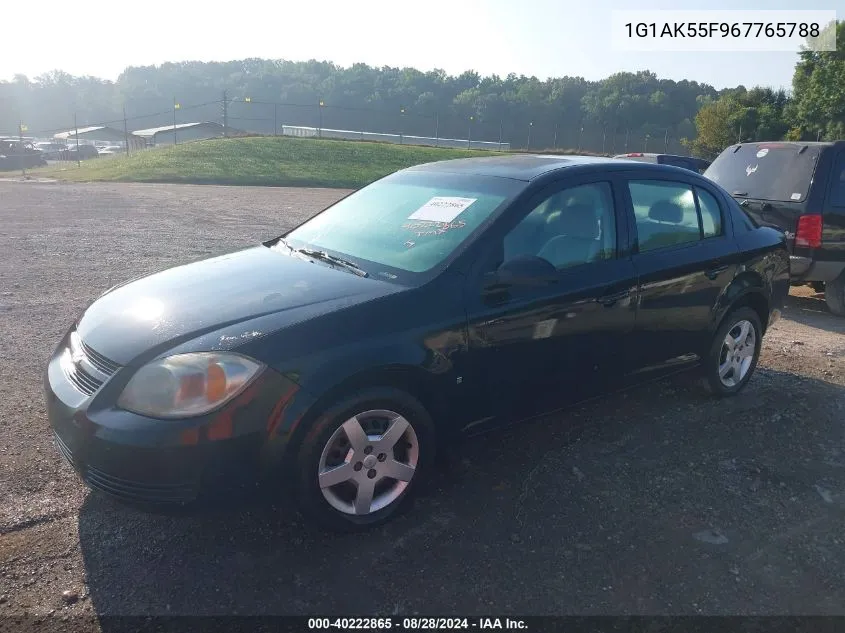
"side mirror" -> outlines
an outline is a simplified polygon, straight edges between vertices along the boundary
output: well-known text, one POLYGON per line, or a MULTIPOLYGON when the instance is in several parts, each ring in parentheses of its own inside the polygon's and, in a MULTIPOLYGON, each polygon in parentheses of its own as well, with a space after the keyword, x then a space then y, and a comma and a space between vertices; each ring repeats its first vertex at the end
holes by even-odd
POLYGON ((511 287, 533 287, 550 285, 557 282, 557 270, 551 263, 542 258, 534 256, 520 256, 505 262, 494 272, 488 274, 485 279, 485 290, 490 291, 499 291, 511 287))

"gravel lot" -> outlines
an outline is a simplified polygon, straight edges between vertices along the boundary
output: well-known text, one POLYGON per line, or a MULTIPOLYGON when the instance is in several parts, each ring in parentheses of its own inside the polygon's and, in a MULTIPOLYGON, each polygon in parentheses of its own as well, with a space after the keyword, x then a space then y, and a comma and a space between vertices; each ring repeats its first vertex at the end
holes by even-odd
POLYGON ((74 629, 93 625, 83 614, 491 614, 845 614, 845 336, 845 320, 829 316, 823 302, 807 289, 794 289, 784 318, 766 337, 760 368, 744 394, 727 401, 712 401, 687 379, 651 385, 585 405, 562 415, 473 440, 439 477, 437 485, 408 515, 372 533, 340 537, 307 531, 289 508, 257 505, 204 516, 179 518, 145 515, 85 490, 53 447, 43 404, 40 375, 52 347, 79 311, 103 290, 128 277, 253 244, 279 233, 345 193, 336 190, 0 182, 0 333, 4 342, 0 381, 0 616, 62 615, 74 629))

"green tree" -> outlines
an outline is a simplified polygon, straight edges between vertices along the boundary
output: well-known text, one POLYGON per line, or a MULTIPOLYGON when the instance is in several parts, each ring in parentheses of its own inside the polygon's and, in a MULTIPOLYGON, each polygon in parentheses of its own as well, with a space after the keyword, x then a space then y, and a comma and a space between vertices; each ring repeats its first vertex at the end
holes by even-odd
POLYGON ((792 138, 808 140, 814 140, 820 136, 825 139, 845 138, 845 20, 825 27, 828 33, 835 29, 837 47, 836 51, 823 51, 805 50, 800 53, 793 79, 794 104, 789 110, 791 128, 789 133, 792 138))

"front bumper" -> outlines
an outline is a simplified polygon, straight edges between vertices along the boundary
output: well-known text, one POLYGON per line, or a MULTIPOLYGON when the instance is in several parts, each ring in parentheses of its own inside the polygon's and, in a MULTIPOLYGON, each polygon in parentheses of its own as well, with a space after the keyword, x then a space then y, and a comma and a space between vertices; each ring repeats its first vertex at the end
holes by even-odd
POLYGON ((204 416, 181 420, 156 420, 119 409, 114 405, 130 370, 122 367, 92 394, 86 394, 69 377, 61 358, 65 344, 64 340, 49 362, 44 378, 48 416, 59 451, 88 486, 130 503, 148 506, 186 506, 202 500, 217 499, 255 487, 268 467, 265 457, 275 418, 279 413, 279 398, 289 391, 292 383, 268 368, 246 390, 220 410, 204 416))

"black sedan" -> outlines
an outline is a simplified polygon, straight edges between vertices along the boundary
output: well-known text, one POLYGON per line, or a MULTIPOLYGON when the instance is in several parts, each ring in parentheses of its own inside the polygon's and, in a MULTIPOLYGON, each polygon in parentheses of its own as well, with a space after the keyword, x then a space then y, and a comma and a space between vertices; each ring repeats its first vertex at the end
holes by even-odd
POLYGON ((789 287, 789 261, 782 233, 755 224, 722 188, 695 173, 675 167, 606 159, 523 155, 446 161, 402 170, 357 191, 284 235, 252 248, 159 272, 112 288, 93 302, 67 332, 49 361, 45 377, 49 416, 59 448, 89 486, 144 507, 190 506, 263 482, 273 489, 291 489, 305 515, 331 528, 347 530, 375 525, 398 514, 434 467, 434 452, 469 434, 546 413, 588 398, 687 369, 700 371, 707 386, 720 397, 735 394, 747 384, 756 366, 764 333, 778 316, 789 287))

